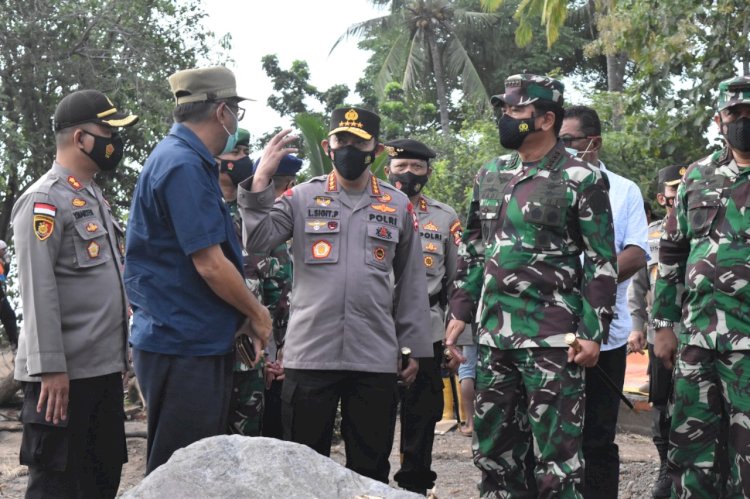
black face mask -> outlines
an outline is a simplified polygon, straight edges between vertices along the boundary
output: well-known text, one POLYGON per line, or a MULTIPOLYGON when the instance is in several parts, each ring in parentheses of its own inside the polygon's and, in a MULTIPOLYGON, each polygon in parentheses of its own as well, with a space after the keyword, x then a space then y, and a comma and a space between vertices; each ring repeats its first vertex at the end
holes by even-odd
POLYGON ((227 174, 235 186, 251 176, 253 172, 253 161, 248 157, 245 156, 235 160, 228 160, 220 159, 220 172, 227 174))
POLYGON ((726 139, 731 146, 741 152, 750 152, 750 118, 746 117, 737 119, 733 122, 723 123, 727 128, 726 139))
POLYGON ((395 174, 391 173, 388 178, 389 182, 404 193, 408 197, 413 197, 421 192, 428 180, 428 175, 417 175, 411 172, 406 172, 401 174, 395 174))
POLYGON ((102 171, 111 171, 115 169, 123 157, 124 147, 123 139, 117 133, 113 133, 111 137, 106 137, 95 135, 82 129, 82 132, 94 137, 94 145, 91 152, 82 151, 95 162, 102 171))
POLYGON ((338 149, 330 149, 333 153, 333 162, 338 172, 344 179, 351 180, 355 180, 371 165, 375 158, 375 154, 374 150, 370 152, 358 150, 354 145, 349 145, 338 149))
POLYGON ((526 137, 531 133, 536 131, 534 121, 536 117, 532 115, 530 118, 520 119, 515 119, 504 113, 498 120, 498 126, 500 137, 500 141, 502 146, 508 149, 516 150, 520 148, 526 137))

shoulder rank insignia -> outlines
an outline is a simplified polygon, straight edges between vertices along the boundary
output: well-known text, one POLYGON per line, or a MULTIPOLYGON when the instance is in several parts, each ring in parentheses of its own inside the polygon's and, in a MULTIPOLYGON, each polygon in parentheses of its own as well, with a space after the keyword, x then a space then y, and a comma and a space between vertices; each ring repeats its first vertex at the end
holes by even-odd
POLYGON ((86 248, 89 258, 93 259, 98 257, 100 252, 100 247, 98 243, 94 241, 91 241, 86 248))
POLYGON ((36 236, 40 241, 44 241, 52 235, 54 228, 55 223, 54 218, 46 215, 33 215, 33 224, 34 232, 36 236))
POLYGON ((316 205, 319 206, 328 206, 332 203, 332 198, 327 196, 316 196, 314 199, 316 205))
POLYGON ((76 207, 82 207, 86 205, 88 203, 84 200, 76 197, 77 198, 73 198, 72 203, 73 206, 76 207))
POLYGON ((382 194, 379 186, 377 177, 373 175, 371 175, 371 186, 372 194, 376 196, 380 196, 382 194))
POLYGON ((92 222, 91 222, 87 224, 85 228, 87 232, 92 233, 97 231, 99 227, 98 225, 92 222))
POLYGON ((329 256, 332 248, 331 244, 325 240, 321 240, 314 243, 312 247, 312 255, 314 259, 321 259, 325 258, 329 256))
POLYGON ((420 195, 419 203, 419 207, 421 211, 427 212, 428 210, 428 206, 426 200, 422 197, 420 195))
POLYGON ((432 221, 429 221, 429 222, 423 225, 423 229, 431 231, 439 231, 439 227, 435 225, 432 221))
POLYGON ((372 204, 371 207, 375 210, 385 213, 393 213, 397 211, 396 208, 391 207, 386 205, 387 204, 372 204))
POLYGON ((79 190, 83 188, 82 184, 73 176, 71 175, 72 176, 68 176, 67 181, 75 190, 79 190))

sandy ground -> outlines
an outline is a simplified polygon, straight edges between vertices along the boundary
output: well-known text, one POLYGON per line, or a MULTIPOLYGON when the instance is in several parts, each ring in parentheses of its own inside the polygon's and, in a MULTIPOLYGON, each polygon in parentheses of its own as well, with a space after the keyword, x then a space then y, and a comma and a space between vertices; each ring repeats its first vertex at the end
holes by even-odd
MULTIPOLYGON (((471 439, 456 431, 449 431, 442 435, 436 435, 433 456, 433 468, 438 476, 435 492, 440 499, 467 499, 479 497, 477 486, 480 475, 471 458, 471 439)), ((620 498, 650 497, 650 488, 655 478, 658 467, 658 459, 653 445, 649 437, 623 431, 618 434, 617 442, 620 447, 621 465, 620 498)), ((27 479, 26 468, 18 464, 18 453, 21 438, 20 425, 17 421, 19 405, 0 408, 0 498, 19 498, 23 496, 27 479)), ((141 437, 132 437, 128 439, 129 461, 123 469, 120 492, 129 489, 142 479, 145 467, 145 456, 146 440, 141 437)), ((142 412, 131 411, 131 420, 126 423, 127 434, 145 434, 145 425, 142 412)), ((397 436, 391 456, 391 476, 399 468, 398 429, 397 436)), ((338 444, 332 450, 331 457, 343 465, 345 458, 343 444, 338 444)), ((0 372, 8 368, 7 357, 0 352, 0 372)))

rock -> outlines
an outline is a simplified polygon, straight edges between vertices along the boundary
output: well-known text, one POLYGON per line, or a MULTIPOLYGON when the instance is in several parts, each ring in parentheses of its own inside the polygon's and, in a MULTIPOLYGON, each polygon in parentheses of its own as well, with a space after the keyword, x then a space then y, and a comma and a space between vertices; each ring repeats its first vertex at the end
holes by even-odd
POLYGON ((206 438, 175 452, 168 462, 156 469, 139 484, 123 494, 123 498, 135 499, 170 498, 236 498, 289 499, 293 498, 352 499, 359 497, 398 499, 420 498, 419 495, 392 488, 385 484, 362 476, 321 455, 304 445, 269 438, 229 435, 206 438))

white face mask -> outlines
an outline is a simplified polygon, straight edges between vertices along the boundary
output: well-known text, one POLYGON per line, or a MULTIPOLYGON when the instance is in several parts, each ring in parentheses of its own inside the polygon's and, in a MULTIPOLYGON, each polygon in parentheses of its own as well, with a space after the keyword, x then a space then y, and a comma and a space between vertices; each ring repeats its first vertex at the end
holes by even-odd
POLYGON ((568 147, 565 148, 567 152, 573 156, 580 158, 582 158, 588 153, 592 150, 593 142, 594 138, 590 138, 587 147, 582 151, 580 151, 576 149, 568 147))

